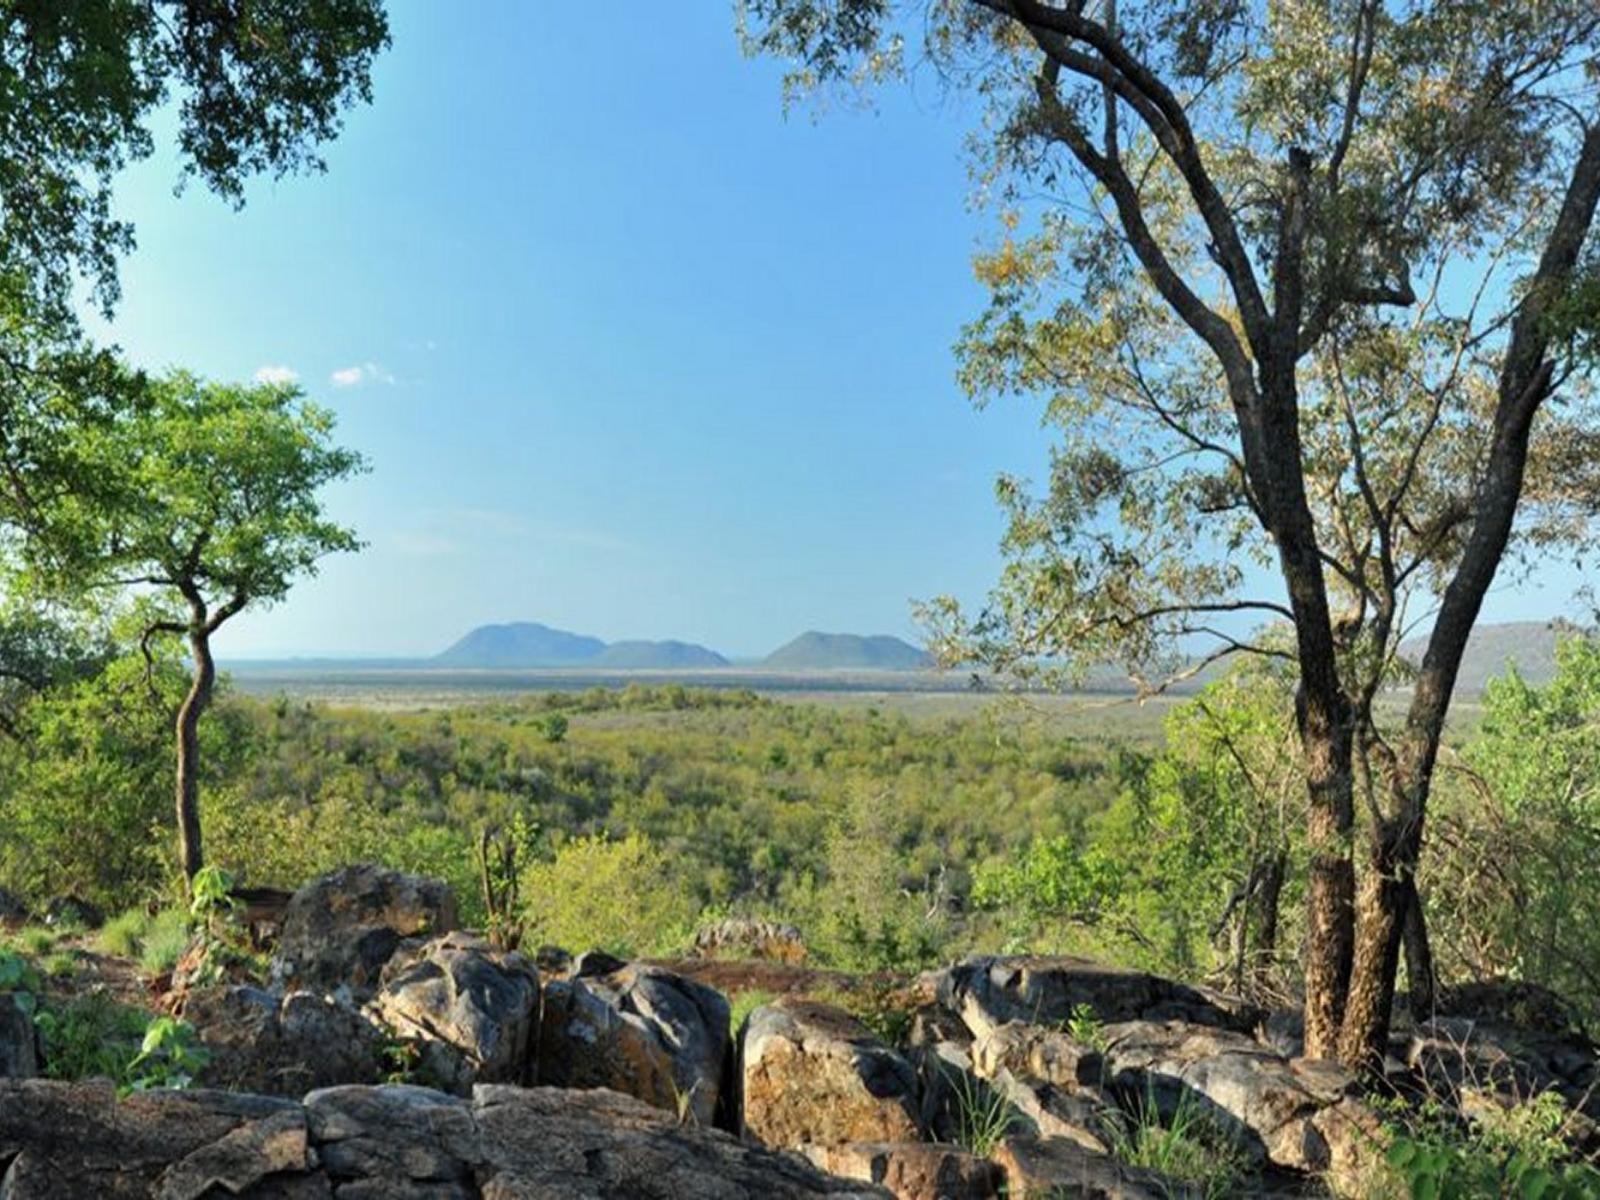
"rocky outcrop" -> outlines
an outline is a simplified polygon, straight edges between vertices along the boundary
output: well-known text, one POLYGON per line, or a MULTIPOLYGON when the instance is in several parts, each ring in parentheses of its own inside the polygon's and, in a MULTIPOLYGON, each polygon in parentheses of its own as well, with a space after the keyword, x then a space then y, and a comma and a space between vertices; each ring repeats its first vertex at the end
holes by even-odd
POLYGON ((1078 1200, 1201 1200, 1198 1195, 1153 1173, 1125 1168, 1109 1157, 1065 1139, 1025 1137, 1007 1137, 993 1157, 1005 1175, 1007 1200, 1056 1200, 1062 1196, 1078 1200))
POLYGON ((280 1000, 276 995, 247 985, 189 991, 180 1014, 192 1025, 209 1056, 200 1081, 209 1086, 270 1095, 298 1098, 313 1089, 346 1083, 376 1083, 385 1076, 384 1035, 366 1017, 347 1006, 307 992, 293 992, 280 1000))
POLYGON ((988 1200, 1001 1194, 1003 1178, 997 1166, 956 1146, 933 1143, 853 1143, 837 1146, 808 1145, 802 1150, 806 1158, 822 1170, 834 1176, 880 1185, 899 1200, 988 1200))
MULTIPOLYGON (((712 1125, 722 1092, 723 1064, 729 1052, 729 1009, 723 997, 712 989, 657 966, 633 963, 608 972, 554 981, 546 985, 538 1045, 537 1079, 541 1084, 573 1088, 608 1087, 674 1113, 682 1106, 687 1117, 704 1126, 712 1125)), ((574 964, 582 972, 587 955, 574 964)))
POLYGON ((346 994, 364 1000, 376 988, 381 971, 405 938, 449 932, 458 928, 456 904, 448 887, 441 882, 369 865, 356 865, 339 869, 302 887, 294 894, 283 913, 280 940, 270 968, 274 988, 346 994))
POLYGON ((694 939, 692 955, 697 958, 736 958, 742 960, 772 961, 795 965, 803 963, 807 957, 807 947, 799 929, 793 925, 759 919, 735 917, 723 919, 699 930, 694 939))
POLYGON ((740 1069, 743 1132, 772 1147, 795 1149, 811 1144, 833 1145, 851 1142, 901 1142, 921 1140, 916 1072, 904 1057, 880 1043, 859 1021, 838 1009, 811 1001, 786 998, 753 1011, 741 1035, 740 1069))
POLYGON ((1259 1009, 1219 993, 1139 971, 1113 967, 1068 957, 1005 957, 977 956, 945 969, 924 974, 917 984, 924 997, 958 1015, 976 1038, 1010 1022, 1061 1028, 1081 1011, 1104 1023, 1134 1020, 1180 1020, 1240 1031, 1252 1030, 1262 1015, 1259 1009))
POLYGON ((474 1083, 529 1083, 533 1077, 532 1051, 536 1048, 540 1008, 539 978, 534 966, 519 954, 497 952, 481 939, 458 931, 400 951, 383 969, 380 990, 367 1009, 375 1018, 399 1036, 415 1039, 421 1050, 423 1072, 442 1087, 459 1094, 469 1094, 474 1083))
POLYGON ((811 1196, 886 1197, 889 1193, 871 1184, 833 1179, 797 1158, 768 1152, 715 1131, 690 1128, 635 1100, 608 1092, 480 1086, 468 1101, 418 1087, 338 1087, 312 1093, 301 1102, 209 1091, 142 1093, 118 1102, 110 1084, 37 1082, 0 1081, 0 1192, 9 1200, 211 1200, 223 1196, 260 1200, 417 1198, 507 1200, 600 1200, 613 1197, 799 1200, 811 1196))
POLYGON ((37 1034, 31 1005, 21 993, 0 992, 0 1078, 31 1078, 39 1073, 40 1058, 37 1034))

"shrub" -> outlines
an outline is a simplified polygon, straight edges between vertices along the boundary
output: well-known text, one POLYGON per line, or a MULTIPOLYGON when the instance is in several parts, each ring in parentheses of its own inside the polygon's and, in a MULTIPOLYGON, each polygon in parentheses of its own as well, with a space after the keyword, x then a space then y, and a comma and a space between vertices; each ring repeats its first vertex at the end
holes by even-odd
POLYGON ((133 958, 138 954, 150 918, 143 909, 130 909, 106 922, 94 939, 95 948, 104 955, 125 958, 133 958))
POLYGON ((191 931, 187 913, 182 908, 168 908, 151 917, 143 933, 139 951, 140 968, 149 975, 155 976, 171 972, 190 943, 191 931))
POLYGON ((533 864, 523 876, 522 890, 532 942, 554 943, 578 953, 595 947, 623 957, 665 952, 680 948, 690 935, 697 910, 686 890, 676 885, 663 855, 643 835, 634 834, 617 841, 602 835, 575 839, 560 847, 553 861, 533 864))

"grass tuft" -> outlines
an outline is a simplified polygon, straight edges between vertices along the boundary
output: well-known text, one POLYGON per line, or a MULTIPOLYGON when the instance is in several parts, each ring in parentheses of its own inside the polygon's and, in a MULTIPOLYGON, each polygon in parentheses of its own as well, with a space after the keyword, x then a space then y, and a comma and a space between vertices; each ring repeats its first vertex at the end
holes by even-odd
POLYGON ((141 909, 131 909, 107 921, 95 938, 95 948, 103 955, 124 958, 135 958, 139 953, 145 931, 150 921, 148 914, 141 909))
POLYGON ((180 908, 169 908, 151 917, 143 933, 139 956, 140 968, 149 975, 156 976, 171 971, 188 947, 191 937, 187 912, 180 908))

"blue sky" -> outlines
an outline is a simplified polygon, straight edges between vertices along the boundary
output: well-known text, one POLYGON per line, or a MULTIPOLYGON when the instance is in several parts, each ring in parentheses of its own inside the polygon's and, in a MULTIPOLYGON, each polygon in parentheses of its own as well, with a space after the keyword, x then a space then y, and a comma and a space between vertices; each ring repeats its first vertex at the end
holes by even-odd
MULTIPOLYGON (((275 609, 238 618, 218 640, 224 657, 431 653, 479 622, 531 619, 604 637, 684 637, 735 655, 761 654, 806 628, 915 635, 908 601, 947 591, 976 602, 999 571, 993 477, 1001 470, 1038 475, 1046 453, 1035 407, 1011 402, 976 413, 954 385, 950 344, 983 301, 968 262, 989 224, 971 209, 960 140, 973 112, 926 79, 883 93, 878 111, 783 116, 776 68, 740 56, 728 3, 673 4, 671 20, 592 21, 583 6, 480 1, 471 7, 401 0, 392 5, 394 45, 375 68, 375 105, 352 112, 322 176, 256 184, 242 213, 195 187, 175 197, 176 161, 164 150, 123 177, 117 203, 137 227, 139 248, 123 265, 124 300, 107 335, 145 366, 183 365, 223 379, 287 369, 340 418, 340 439, 370 455, 373 472, 330 493, 330 508, 370 542, 363 554, 333 560, 275 609)), ((1542 591, 1495 597, 1492 617, 1562 612, 1571 587, 1555 579, 1542 591)))

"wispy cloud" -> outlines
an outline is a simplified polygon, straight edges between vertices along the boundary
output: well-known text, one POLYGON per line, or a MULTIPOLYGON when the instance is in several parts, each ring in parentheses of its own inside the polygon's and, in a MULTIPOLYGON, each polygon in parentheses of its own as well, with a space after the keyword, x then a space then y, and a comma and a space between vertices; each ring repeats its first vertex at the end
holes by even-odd
POLYGON ((383 366, 375 362, 368 361, 333 371, 330 376, 330 381, 335 387, 346 388, 369 384, 396 384, 396 377, 383 366))
POLYGON ((298 373, 290 367, 285 365, 269 365, 258 367, 252 377, 255 383, 281 385, 297 383, 299 379, 298 373))

